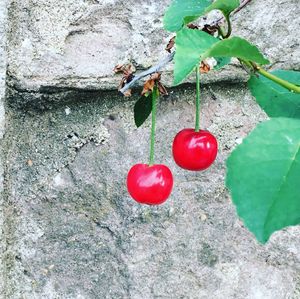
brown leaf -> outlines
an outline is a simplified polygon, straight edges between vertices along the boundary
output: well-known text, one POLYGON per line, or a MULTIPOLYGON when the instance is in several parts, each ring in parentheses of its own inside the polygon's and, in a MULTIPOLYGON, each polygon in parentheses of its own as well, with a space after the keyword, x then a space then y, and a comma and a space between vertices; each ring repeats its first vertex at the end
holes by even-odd
POLYGON ((155 85, 156 83, 158 88, 160 94, 165 95, 169 94, 168 93, 166 89, 160 81, 161 77, 161 73, 155 73, 150 76, 150 79, 149 79, 145 82, 144 87, 142 93, 143 97, 145 95, 147 95, 152 92, 155 85))
POLYGON ((132 81, 134 77, 135 76, 131 73, 127 74, 129 75, 124 75, 125 79, 126 79, 126 83, 128 83, 132 81))
POLYGON ((156 80, 154 81, 159 82, 161 78, 161 73, 157 72, 157 73, 152 74, 150 78, 151 79, 156 80))
POLYGON ((120 91, 124 86, 126 82, 126 78, 124 77, 123 76, 120 82, 118 87, 118 91, 120 91))
POLYGON ((169 41, 165 49, 167 52, 171 53, 171 49, 174 47, 175 43, 175 36, 173 36, 169 41))
POLYGON ((125 75, 131 74, 135 72, 136 71, 133 65, 131 64, 119 64, 115 66, 113 70, 116 73, 123 73, 125 75))
POLYGON ((159 81, 157 86, 158 86, 159 93, 162 95, 168 95, 168 92, 164 85, 160 82, 159 81))
POLYGON ((155 84, 155 80, 150 78, 151 79, 149 79, 145 82, 141 95, 142 93, 142 96, 146 95, 152 92, 155 84))
POLYGON ((202 29, 202 31, 203 31, 211 35, 215 35, 213 34, 218 31, 218 26, 214 26, 207 24, 206 23, 202 29))
POLYGON ((132 91, 133 90, 129 89, 128 90, 124 92, 124 96, 126 97, 130 97, 132 95, 132 91))
POLYGON ((196 25, 191 23, 187 25, 188 28, 193 29, 198 29, 200 28, 196 25))
POLYGON ((120 64, 119 64, 115 66, 113 70, 115 74, 116 73, 120 73, 123 72, 124 65, 120 64))
MULTIPOLYGON (((125 85, 126 84, 130 82, 134 77, 133 73, 135 72, 135 68, 130 64, 125 65, 117 64, 119 65, 115 66, 114 71, 116 73, 123 73, 123 76, 118 87, 118 90, 121 90, 125 85)), ((131 96, 131 90, 129 90, 124 93, 124 95, 127 97, 131 96)))
POLYGON ((201 63, 200 69, 200 73, 208 73, 211 69, 210 65, 207 63, 203 61, 201 63))

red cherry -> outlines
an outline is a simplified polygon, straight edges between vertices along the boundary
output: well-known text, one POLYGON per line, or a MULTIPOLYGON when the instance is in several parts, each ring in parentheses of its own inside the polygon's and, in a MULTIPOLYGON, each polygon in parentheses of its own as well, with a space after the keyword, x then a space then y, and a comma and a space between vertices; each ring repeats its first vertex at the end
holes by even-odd
POLYGON ((170 170, 167 166, 163 165, 154 165, 150 166, 146 164, 137 164, 132 167, 128 173, 127 180, 127 185, 128 191, 134 200, 142 204, 155 205, 161 204, 166 201, 170 194, 172 190, 173 184, 173 178, 172 174, 170 170))
POLYGON ((185 169, 189 170, 198 171, 206 169, 213 163, 217 155, 218 147, 217 141, 215 137, 209 132, 204 130, 197 132, 193 129, 182 129, 176 136, 173 142, 173 147, 172 147, 174 159, 177 165, 185 169))

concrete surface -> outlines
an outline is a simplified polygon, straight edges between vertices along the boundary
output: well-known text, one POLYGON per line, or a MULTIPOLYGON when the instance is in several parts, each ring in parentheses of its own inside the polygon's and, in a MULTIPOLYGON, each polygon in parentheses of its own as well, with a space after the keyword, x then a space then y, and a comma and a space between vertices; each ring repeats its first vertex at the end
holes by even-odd
POLYGON ((6 67, 6 28, 7 4, 5 0, 0 1, 0 299, 4 291, 5 272, 4 261, 5 243, 6 245, 4 234, 4 222, 3 199, 3 182, 4 162, 4 158, 2 154, 2 141, 4 133, 5 123, 4 103, 5 99, 5 89, 6 67))
MULTIPOLYGON (((0 174, 4 172, 4 186, 1 182, 0 217, 0 298, 7 299, 78 299, 106 298, 113 299, 191 298, 236 299, 300 299, 300 226, 275 233, 266 246, 259 245, 238 219, 224 184, 226 158, 234 147, 266 116, 255 103, 243 82, 247 79, 247 74, 235 65, 202 78, 206 84, 202 96, 201 124, 219 138, 220 150, 216 162, 209 170, 200 173, 186 172, 175 166, 171 156, 171 141, 180 129, 193 126, 195 89, 187 84, 171 90, 168 97, 161 99, 158 115, 156 162, 168 164, 173 171, 175 182, 174 189, 168 202, 160 207, 147 207, 138 205, 127 195, 125 181, 127 172, 132 165, 139 162, 147 162, 148 154, 149 121, 139 129, 134 128, 133 107, 138 95, 126 100, 110 89, 116 89, 118 78, 111 76, 114 64, 130 60, 139 69, 144 69, 166 54, 162 50, 170 35, 162 31, 161 16, 167 1, 142 1, 95 0, 65 1, 9 0, 7 29, 8 45, 5 56, 5 27, 6 3, 2 0, 0 6, 0 57, 0 99, 2 104, 6 92, 5 136, 1 141, 0 174), (7 55, 8 74, 5 79, 7 55)), ((299 70, 299 39, 296 33, 300 25, 298 0, 254 1, 235 17, 236 32, 256 43, 274 63, 273 67, 299 70)), ((163 78, 169 84, 171 80, 171 65, 163 78)), ((0 117, 1 139, 4 132, 4 118, 0 117)))
POLYGON ((259 245, 238 219, 224 185, 224 162, 231 149, 265 116, 254 102, 244 86, 225 86, 207 87, 203 95, 202 114, 202 126, 213 132, 220 142, 220 150, 216 163, 207 171, 200 173, 186 172, 175 166, 171 157, 171 141, 179 129, 193 125, 194 90, 190 88, 174 90, 169 97, 161 101, 158 117, 156 161, 170 166, 174 174, 175 184, 171 198, 165 205, 155 208, 140 206, 131 200, 126 191, 125 180, 128 169, 135 163, 148 161, 148 147, 149 123, 138 129, 134 129, 132 110, 135 99, 125 100, 111 93, 97 92, 82 95, 74 94, 74 103, 56 109, 44 111, 26 110, 11 110, 7 113, 8 127, 6 134, 7 162, 6 185, 7 211, 9 217, 7 235, 8 241, 6 295, 10 298, 231 298, 293 298, 299 286, 300 256, 300 231, 299 227, 276 233, 266 247, 259 245))
MULTIPOLYGON (((60 1, 50 0, 46 2, 37 0, 11 0, 10 13, 9 64, 10 84, 22 90, 40 90, 61 87, 92 89, 114 89, 118 82, 112 71, 116 64, 130 61, 138 70, 145 69, 166 55, 164 49, 171 35, 162 29, 162 16, 166 6, 172 1, 168 0, 157 1, 113 0, 98 1, 94 0, 83 0, 79 1, 69 0, 60 1)), ((250 5, 246 7, 234 17, 234 34, 247 38, 259 47, 264 54, 274 63, 274 67, 281 67, 289 69, 299 69, 300 65, 298 58, 300 54, 299 39, 296 33, 300 25, 300 9, 298 0, 253 0, 250 5)), ((247 77, 244 71, 233 66, 203 78, 206 82, 225 81, 245 81, 247 77)), ((172 82, 171 77, 171 72, 164 73, 164 79, 168 85, 172 82)), ((210 19, 215 18, 215 13, 211 14, 210 19)))

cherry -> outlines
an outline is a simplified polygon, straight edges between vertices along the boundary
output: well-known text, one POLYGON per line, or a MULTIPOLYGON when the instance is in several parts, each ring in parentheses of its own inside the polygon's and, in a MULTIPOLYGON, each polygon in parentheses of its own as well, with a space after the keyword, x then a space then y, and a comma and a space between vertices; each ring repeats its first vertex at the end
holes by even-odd
POLYGON ((158 205, 164 203, 167 199, 172 191, 173 183, 173 178, 172 174, 170 170, 167 166, 160 164, 150 166, 146 164, 137 164, 132 167, 128 173, 127 178, 127 188, 129 193, 134 200, 142 204, 154 205, 158 205))
POLYGON ((217 155, 218 147, 217 140, 210 132, 203 130, 196 132, 195 129, 189 129, 184 129, 178 133, 174 139, 172 148, 173 154, 174 159, 177 165, 185 169, 189 170, 198 171, 207 169, 214 161, 217 155))

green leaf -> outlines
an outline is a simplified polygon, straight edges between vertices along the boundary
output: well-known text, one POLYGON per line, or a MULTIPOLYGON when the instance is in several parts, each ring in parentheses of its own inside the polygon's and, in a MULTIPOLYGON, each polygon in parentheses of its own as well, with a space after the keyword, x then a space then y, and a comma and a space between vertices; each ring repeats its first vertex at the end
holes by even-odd
MULTIPOLYGON (((300 118, 300 94, 293 93, 284 88, 272 81, 262 76, 257 77, 253 75, 248 83, 249 88, 252 94, 256 99, 257 102, 264 111, 271 117, 281 117, 300 118)), ((300 85, 300 72, 292 71, 287 71, 279 70, 272 72, 272 74, 297 85, 300 85)))
POLYGON ((261 243, 265 243, 274 232, 288 226, 300 224, 300 194, 299 190, 300 174, 300 120, 288 118, 274 118, 258 125, 250 135, 236 148, 227 161, 227 174, 226 185, 230 189, 233 201, 236 206, 238 215, 243 219, 245 224, 261 243))
POLYGON ((164 18, 164 28, 169 31, 174 32, 179 31, 184 25, 189 23, 195 20, 204 13, 205 9, 211 4, 212 0, 173 0, 173 1, 166 11, 164 18))
POLYGON ((176 85, 186 78, 197 65, 203 60, 208 57, 221 58, 226 59, 224 58, 237 57, 248 61, 250 60, 262 64, 269 63, 254 45, 252 45, 247 41, 238 37, 233 37, 228 39, 220 40, 212 36, 205 32, 184 28, 177 33, 175 42, 176 46, 174 76, 174 84, 176 85))
POLYGON ((231 12, 232 12, 240 5, 240 1, 238 0, 217 0, 211 4, 205 11, 204 14, 206 14, 211 11, 215 9, 222 11, 222 12, 225 16, 229 16, 231 12))
POLYGON ((240 2, 239 0, 218 0, 212 3, 212 0, 173 0, 173 1, 166 11, 164 18, 164 28, 169 31, 174 32, 178 31, 186 24, 192 22, 197 19, 201 16, 206 14, 215 9, 222 11, 225 16, 229 16, 231 12, 235 10, 239 6, 240 2))
POLYGON ((136 126, 139 127, 145 122, 151 113, 152 109, 152 105, 151 98, 143 96, 135 103, 134 110, 134 118, 136 126))
POLYGON ((206 51, 202 56, 202 60, 208 57, 236 57, 244 60, 251 61, 255 62, 259 64, 267 64, 270 62, 262 56, 257 47, 251 44, 246 40, 239 37, 233 37, 227 39, 221 40, 206 51))
POLYGON ((225 66, 229 64, 231 62, 231 58, 229 57, 218 57, 220 58, 215 58, 217 62, 217 65, 213 68, 216 70, 220 69, 225 66))
POLYGON ((201 31, 184 28, 178 32, 175 40, 176 46, 176 51, 174 61, 175 61, 174 76, 174 84, 177 85, 189 75, 196 65, 199 65, 200 60, 203 53, 208 50, 211 46, 220 40, 212 36, 205 32, 201 31))

